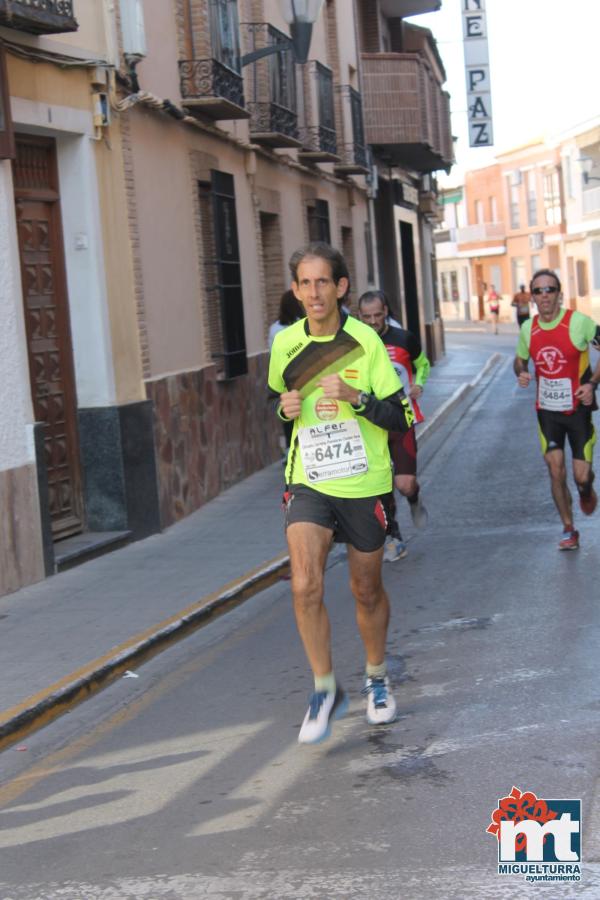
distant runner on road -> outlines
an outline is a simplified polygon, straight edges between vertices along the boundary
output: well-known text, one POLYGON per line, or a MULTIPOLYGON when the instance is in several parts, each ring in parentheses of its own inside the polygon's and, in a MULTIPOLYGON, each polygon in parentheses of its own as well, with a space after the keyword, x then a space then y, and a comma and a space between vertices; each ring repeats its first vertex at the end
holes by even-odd
MULTIPOLYGON (((423 351, 419 340, 412 332, 399 326, 393 328, 389 323, 389 305, 386 294, 381 290, 366 291, 359 299, 359 318, 377 332, 385 344, 388 354, 408 396, 415 418, 415 424, 425 420, 418 402, 430 373, 430 363, 423 351)), ((407 500, 413 522, 417 528, 425 528, 428 518, 427 511, 422 501, 417 476, 417 444, 414 424, 406 433, 389 433, 389 446, 394 472, 394 485, 407 500)), ((385 502, 388 516, 388 538, 385 555, 389 561, 405 557, 407 552, 396 518, 396 507, 393 490, 385 502)))
POLYGON ((397 708, 386 672, 385 649, 389 618, 389 602, 382 583, 381 568, 387 521, 380 497, 391 491, 392 483, 387 431, 406 431, 413 422, 413 413, 382 343, 372 329, 340 310, 340 303, 349 289, 348 267, 340 253, 325 243, 312 243, 294 253, 290 261, 293 289, 307 316, 275 336, 271 355, 268 382, 281 418, 295 421, 286 472, 285 519, 291 569, 291 584, 297 625, 314 678, 314 690, 297 739, 302 743, 315 743, 329 736, 331 720, 342 715, 349 704, 345 693, 336 680, 332 662, 329 618, 324 602, 324 570, 332 540, 347 543, 351 587, 356 603, 356 617, 366 656, 367 720, 372 724, 385 724, 394 720, 397 708))
POLYGON ((528 370, 529 357, 533 361, 537 385, 536 404, 540 442, 549 473, 553 498, 563 525, 563 533, 558 545, 560 550, 576 550, 579 546, 579 533, 574 526, 571 494, 568 487, 564 453, 565 439, 569 441, 572 453, 573 474, 579 497, 580 508, 585 515, 591 515, 597 506, 592 459, 596 435, 592 420, 592 411, 597 409, 595 392, 600 379, 600 360, 592 374, 589 357, 589 343, 600 349, 600 329, 592 319, 579 312, 561 308, 561 284, 557 275, 550 269, 539 269, 529 283, 532 296, 539 313, 522 324, 513 368, 522 388, 528 387, 532 377, 528 370))

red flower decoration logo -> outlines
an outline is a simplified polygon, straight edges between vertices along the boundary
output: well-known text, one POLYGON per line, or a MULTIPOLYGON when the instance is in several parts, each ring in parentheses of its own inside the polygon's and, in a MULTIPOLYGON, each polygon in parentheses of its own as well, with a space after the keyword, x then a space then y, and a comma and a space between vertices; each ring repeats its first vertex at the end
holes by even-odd
MULTIPOLYGON (((557 818, 557 812, 549 809, 546 801, 540 799, 532 792, 522 792, 514 785, 509 795, 501 799, 498 806, 492 815, 492 821, 485 832, 495 834, 500 841, 500 821, 505 820, 511 820, 516 823, 526 820, 533 820, 539 823, 544 823, 557 818)), ((515 849, 518 853, 526 850, 526 837, 523 833, 516 836, 515 849)), ((545 842, 548 835, 544 835, 545 842)))

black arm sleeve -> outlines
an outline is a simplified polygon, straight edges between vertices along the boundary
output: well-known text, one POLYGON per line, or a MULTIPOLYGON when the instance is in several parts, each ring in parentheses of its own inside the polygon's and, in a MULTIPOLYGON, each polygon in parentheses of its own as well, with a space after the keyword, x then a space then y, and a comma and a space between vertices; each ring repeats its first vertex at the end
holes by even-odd
POLYGON ((414 414, 411 406, 403 390, 383 399, 377 399, 374 395, 370 396, 369 400, 362 410, 356 410, 356 415, 361 415, 377 426, 389 431, 400 432, 407 432, 414 422, 414 414))
POLYGON ((280 395, 270 387, 267 387, 267 401, 270 407, 276 412, 277 407, 280 402, 280 395))
POLYGON ((420 356, 422 351, 421 343, 418 339, 412 332, 408 332, 407 337, 407 348, 412 362, 420 356))
POLYGON ((267 403, 272 410, 283 422, 294 421, 286 418, 280 406, 280 395, 268 386, 267 403))

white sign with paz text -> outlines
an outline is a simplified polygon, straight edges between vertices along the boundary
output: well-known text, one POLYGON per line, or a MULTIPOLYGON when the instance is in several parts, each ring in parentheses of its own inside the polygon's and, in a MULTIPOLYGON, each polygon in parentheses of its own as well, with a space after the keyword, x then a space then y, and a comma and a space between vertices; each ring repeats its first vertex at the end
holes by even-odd
POLYGON ((463 41, 467 96, 469 143, 471 147, 489 146, 493 145, 491 89, 488 47, 488 36, 485 6, 485 0, 463 0, 463 41))

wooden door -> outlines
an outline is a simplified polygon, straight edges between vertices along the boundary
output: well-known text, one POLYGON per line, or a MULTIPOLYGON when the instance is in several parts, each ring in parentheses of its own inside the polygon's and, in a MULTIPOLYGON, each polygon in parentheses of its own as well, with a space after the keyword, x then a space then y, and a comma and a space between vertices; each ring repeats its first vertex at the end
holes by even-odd
POLYGON ((17 154, 14 166, 14 177, 17 225, 33 405, 36 421, 45 423, 45 460, 48 476, 50 516, 55 539, 81 532, 83 528, 83 510, 77 424, 77 413, 65 272, 55 147, 53 139, 17 135, 17 154))

